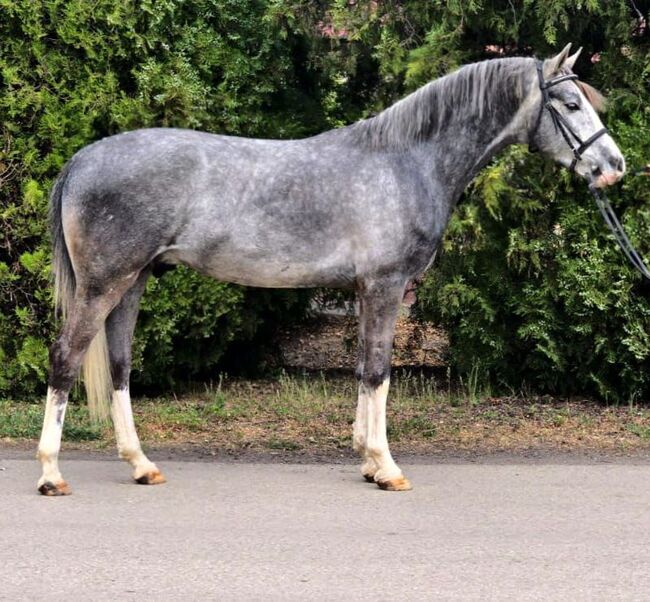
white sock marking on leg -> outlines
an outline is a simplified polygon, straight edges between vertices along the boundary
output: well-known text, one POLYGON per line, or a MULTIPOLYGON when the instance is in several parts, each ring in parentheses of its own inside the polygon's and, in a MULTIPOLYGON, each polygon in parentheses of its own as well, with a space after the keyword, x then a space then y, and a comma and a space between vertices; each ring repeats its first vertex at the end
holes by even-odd
POLYGON ((365 457, 367 423, 367 398, 363 385, 360 383, 358 390, 358 400, 353 431, 353 448, 365 457))
POLYGON ((136 431, 132 412, 130 394, 128 388, 113 391, 111 413, 114 425, 119 456, 129 462, 134 467, 134 478, 138 478, 146 473, 157 470, 156 466, 145 455, 142 451, 139 439, 136 431))
POLYGON ((364 385, 360 383, 358 389, 358 401, 353 433, 353 447, 361 456, 364 461, 361 467, 361 473, 365 476, 373 477, 377 469, 377 463, 368 455, 367 444, 368 416, 368 405, 370 400, 364 385))
POLYGON ((367 407, 367 433, 366 442, 368 457, 374 461, 378 468, 374 475, 376 481, 394 479, 402 476, 402 472, 392 458, 389 448, 386 430, 386 405, 390 379, 386 378, 378 388, 370 388, 363 385, 368 400, 367 407))
POLYGON ((38 457, 42 464, 43 471, 41 479, 39 481, 39 486, 46 482, 58 483, 63 480, 58 467, 58 455, 60 448, 63 423, 67 403, 57 404, 57 400, 60 399, 61 394, 48 386, 43 426, 38 448, 38 457))

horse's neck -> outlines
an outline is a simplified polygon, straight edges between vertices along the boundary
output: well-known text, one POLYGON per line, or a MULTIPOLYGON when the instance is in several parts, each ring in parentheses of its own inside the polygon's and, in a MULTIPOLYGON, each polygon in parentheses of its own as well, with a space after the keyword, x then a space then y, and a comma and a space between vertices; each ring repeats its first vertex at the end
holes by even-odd
POLYGON ((509 145, 519 142, 524 142, 526 137, 525 128, 521 115, 504 113, 499 111, 485 111, 482 116, 471 116, 464 120, 460 114, 456 117, 455 122, 435 133, 425 144, 424 152, 428 155, 428 161, 431 165, 433 178, 447 188, 453 190, 456 195, 460 194, 476 175, 492 158, 509 145))

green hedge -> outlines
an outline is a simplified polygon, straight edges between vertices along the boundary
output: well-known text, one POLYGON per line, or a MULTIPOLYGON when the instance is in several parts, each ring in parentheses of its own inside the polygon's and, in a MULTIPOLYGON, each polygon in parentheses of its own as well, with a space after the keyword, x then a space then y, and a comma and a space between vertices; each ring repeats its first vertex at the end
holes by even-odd
MULTIPOLYGON (((407 92, 465 62, 502 54, 551 54, 569 40, 586 48, 577 68, 583 78, 606 91, 611 101, 607 121, 632 165, 648 159, 650 35, 629 1, 463 0, 310 1, 278 0, 95 0, 0 0, 0 396, 28 396, 43 393, 47 366, 47 347, 53 336, 46 223, 47 191, 58 170, 77 149, 103 136, 143 126, 165 125, 252 136, 299 137, 341 125, 387 106, 407 92)), ((596 393, 613 401, 649 398, 649 298, 614 245, 582 183, 516 148, 487 168, 467 192, 451 224, 442 256, 420 292, 419 315, 444 322, 452 339, 452 364, 458 372, 477 371, 504 387, 543 391, 596 393)), ((168 385, 179 379, 207 377, 231 350, 267 338, 274 323, 301 315, 307 298, 303 293, 258 291, 205 280, 182 268, 149 283, 135 341, 135 379, 147 385, 168 385)), ((627 180, 616 203, 625 223, 643 252, 649 256, 648 181, 627 180)), ((634 2, 648 23, 648 1, 634 2)))

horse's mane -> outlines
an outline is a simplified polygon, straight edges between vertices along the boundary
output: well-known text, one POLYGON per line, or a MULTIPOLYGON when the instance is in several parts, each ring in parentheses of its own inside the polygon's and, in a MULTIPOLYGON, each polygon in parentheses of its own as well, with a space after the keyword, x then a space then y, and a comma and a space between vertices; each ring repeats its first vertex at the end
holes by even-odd
MULTIPOLYGON (((513 113, 521 104, 526 93, 525 86, 526 75, 532 72, 534 59, 517 57, 493 59, 467 65, 450 74, 430 82, 375 116, 355 123, 350 128, 350 133, 358 142, 374 148, 385 148, 402 149, 427 138, 451 123, 456 119, 463 120, 470 116, 482 116, 486 111, 513 113)), ((590 103, 598 110, 604 109, 604 98, 597 90, 587 84, 576 80, 577 84, 590 103)))
POLYGON ((358 122, 351 127, 352 133, 359 141, 376 148, 383 147, 403 148, 428 137, 456 118, 464 119, 474 115, 482 116, 486 111, 511 111, 521 104, 524 94, 524 74, 530 71, 533 59, 523 58, 500 58, 469 64, 450 74, 430 82, 375 116, 358 122))

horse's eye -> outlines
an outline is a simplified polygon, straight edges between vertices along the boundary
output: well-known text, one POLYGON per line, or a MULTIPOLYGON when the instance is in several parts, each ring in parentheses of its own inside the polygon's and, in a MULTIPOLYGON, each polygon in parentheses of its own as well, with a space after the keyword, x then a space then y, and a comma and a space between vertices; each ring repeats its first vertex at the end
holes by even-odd
POLYGON ((566 103, 565 106, 568 110, 573 111, 578 111, 580 108, 578 104, 573 102, 568 102, 570 103, 566 103))

